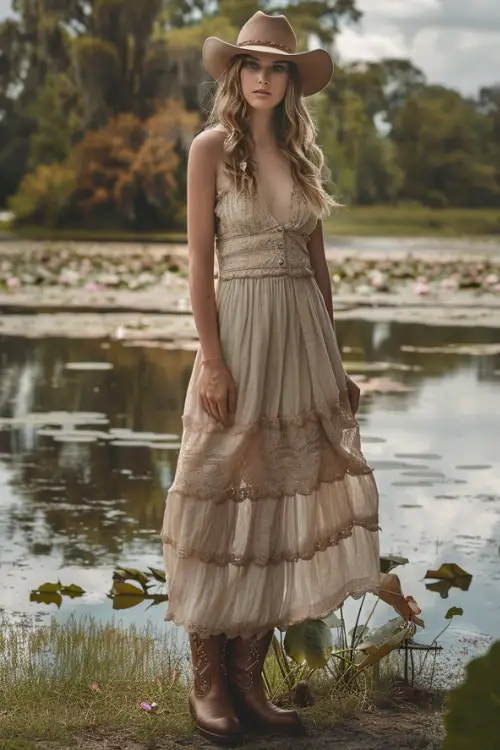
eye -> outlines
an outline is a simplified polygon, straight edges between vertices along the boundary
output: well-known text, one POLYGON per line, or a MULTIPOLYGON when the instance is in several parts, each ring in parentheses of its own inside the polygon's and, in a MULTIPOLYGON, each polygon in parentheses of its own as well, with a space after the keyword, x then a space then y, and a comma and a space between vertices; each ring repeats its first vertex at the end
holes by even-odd
POLYGON ((258 67, 259 67, 257 62, 251 59, 246 59, 244 63, 244 67, 245 67, 253 69, 258 69, 258 67))
POLYGON ((278 63, 273 66, 275 71, 278 72, 286 72, 287 68, 286 64, 278 63))

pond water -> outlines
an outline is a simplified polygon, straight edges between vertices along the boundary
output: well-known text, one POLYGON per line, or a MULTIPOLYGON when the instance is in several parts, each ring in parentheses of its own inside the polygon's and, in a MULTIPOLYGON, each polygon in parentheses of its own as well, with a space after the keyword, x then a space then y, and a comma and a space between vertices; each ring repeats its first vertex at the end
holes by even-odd
MULTIPOLYGON (((169 349, 159 343, 141 344, 78 339, 31 340, 9 337, 0 339, 0 563, 1 569, 0 612, 11 618, 45 621, 53 615, 61 621, 73 613, 124 623, 162 622, 165 605, 114 611, 107 596, 115 566, 162 567, 160 534, 165 492, 175 471, 183 402, 194 353, 169 349), (47 581, 83 586, 87 594, 74 600, 64 597, 61 607, 30 602, 30 591, 47 581)), ((405 592, 416 597, 428 626, 419 640, 428 643, 444 624, 444 615, 451 606, 463 607, 464 615, 452 623, 453 638, 500 637, 500 455, 499 451, 500 339, 498 330, 348 320, 336 324, 347 370, 359 381, 365 391, 359 416, 365 453, 376 474, 381 496, 381 551, 407 557, 411 564, 399 569, 405 592), (428 590, 425 572, 447 562, 458 564, 473 576, 469 589, 428 590)))

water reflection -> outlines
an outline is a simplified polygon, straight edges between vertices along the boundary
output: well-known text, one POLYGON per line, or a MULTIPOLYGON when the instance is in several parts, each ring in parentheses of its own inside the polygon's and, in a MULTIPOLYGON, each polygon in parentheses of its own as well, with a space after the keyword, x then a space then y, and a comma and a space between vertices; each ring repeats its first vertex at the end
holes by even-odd
MULTIPOLYGON (((165 493, 175 470, 183 402, 194 353, 92 340, 56 339, 37 341, 4 337, 1 343, 0 418, 0 561, 4 578, 0 604, 8 612, 51 614, 55 612, 29 602, 29 592, 47 579, 79 584, 90 593, 83 600, 65 601, 57 617, 66 617, 74 608, 110 619, 111 606, 105 595, 111 586, 111 571, 119 564, 161 567, 160 533, 165 493)), ((491 345, 500 341, 496 330, 342 321, 337 326, 347 368, 364 385, 383 375, 386 385, 382 392, 367 390, 360 415, 365 452, 376 472, 381 494, 383 551, 409 556, 412 566, 402 570, 402 579, 423 606, 430 628, 440 629, 443 614, 450 605, 464 606, 463 630, 500 636, 500 500, 497 445, 500 356, 491 345), (469 592, 451 590, 447 601, 425 587, 424 572, 444 562, 456 562, 475 576, 469 592), (443 352, 444 344, 475 344, 467 354, 443 352), (405 390, 391 392, 390 381, 407 386, 405 390)), ((120 611, 120 620, 163 619, 163 610, 159 607, 147 611, 120 611)))

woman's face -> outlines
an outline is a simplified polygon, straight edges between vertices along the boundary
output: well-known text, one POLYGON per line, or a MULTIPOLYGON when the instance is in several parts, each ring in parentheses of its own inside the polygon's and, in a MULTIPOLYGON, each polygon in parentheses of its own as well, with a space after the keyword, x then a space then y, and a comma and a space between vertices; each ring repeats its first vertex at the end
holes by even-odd
POLYGON ((240 78, 243 95, 248 104, 255 109, 272 109, 282 101, 286 93, 289 77, 289 70, 287 62, 267 55, 253 53, 245 56, 240 73, 240 78))

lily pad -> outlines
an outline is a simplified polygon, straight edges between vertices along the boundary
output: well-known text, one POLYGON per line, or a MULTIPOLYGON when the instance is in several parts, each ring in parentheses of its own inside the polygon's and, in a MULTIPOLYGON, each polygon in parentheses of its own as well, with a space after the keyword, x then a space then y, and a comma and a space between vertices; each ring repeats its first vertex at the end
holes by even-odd
POLYGON ((443 563, 438 570, 428 570, 424 578, 444 580, 451 580, 459 578, 472 578, 472 575, 463 570, 459 565, 452 563, 443 563))

